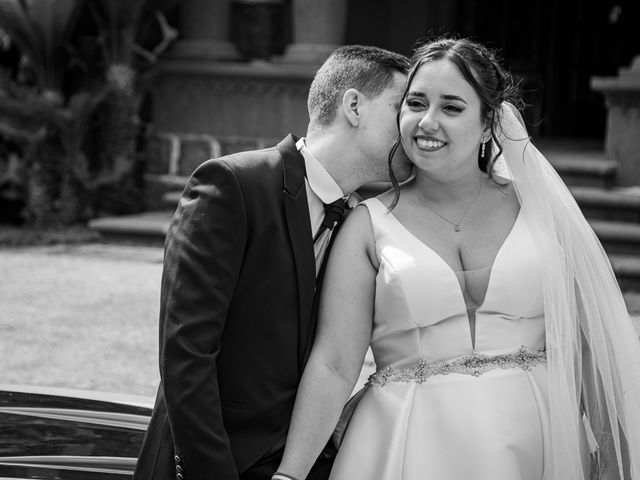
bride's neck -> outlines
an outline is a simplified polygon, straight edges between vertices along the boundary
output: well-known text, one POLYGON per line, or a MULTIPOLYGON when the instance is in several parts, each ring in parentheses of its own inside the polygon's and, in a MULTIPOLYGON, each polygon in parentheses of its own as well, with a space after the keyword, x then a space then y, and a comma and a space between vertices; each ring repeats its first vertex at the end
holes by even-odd
POLYGON ((416 175, 416 187, 417 193, 423 201, 433 203, 454 203, 467 201, 476 195, 482 182, 487 182, 484 178, 485 174, 476 169, 464 175, 461 175, 454 178, 440 178, 428 175, 422 172, 416 175))

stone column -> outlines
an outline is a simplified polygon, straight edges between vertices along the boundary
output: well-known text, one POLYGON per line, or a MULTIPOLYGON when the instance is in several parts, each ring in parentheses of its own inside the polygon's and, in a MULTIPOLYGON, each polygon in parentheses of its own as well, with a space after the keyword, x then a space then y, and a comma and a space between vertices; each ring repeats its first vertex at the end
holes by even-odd
POLYGON ((177 57, 186 59, 234 60, 240 58, 234 44, 229 41, 230 0, 184 0, 180 3, 179 10, 180 18, 178 27, 181 37, 167 53, 166 57, 177 57))
POLYGON ((285 17, 283 0, 233 0, 231 31, 231 38, 240 53, 244 55, 247 59, 267 61, 275 54, 281 54, 285 45, 283 36, 285 17))
POLYGON ((621 185, 640 185, 640 54, 633 59, 629 68, 620 68, 618 77, 591 77, 591 88, 604 94, 608 112, 605 145, 606 154, 609 159, 618 162, 618 170, 616 182, 621 185))
POLYGON ((347 16, 347 0, 292 0, 293 38, 293 43, 287 47, 283 61, 293 63, 308 63, 321 64, 335 48, 343 44, 344 40, 347 16))

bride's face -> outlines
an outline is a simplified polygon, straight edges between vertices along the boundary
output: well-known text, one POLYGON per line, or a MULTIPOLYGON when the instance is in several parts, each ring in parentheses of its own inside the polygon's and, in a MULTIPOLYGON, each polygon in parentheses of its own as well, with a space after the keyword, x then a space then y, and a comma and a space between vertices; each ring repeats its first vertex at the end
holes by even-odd
POLYGON ((484 123, 481 112, 481 100, 473 88, 464 78, 456 65, 446 59, 423 64, 415 74, 401 110, 400 121, 400 130, 403 146, 408 156, 417 167, 427 172, 462 173, 470 168, 477 168, 477 155, 484 132, 484 123))

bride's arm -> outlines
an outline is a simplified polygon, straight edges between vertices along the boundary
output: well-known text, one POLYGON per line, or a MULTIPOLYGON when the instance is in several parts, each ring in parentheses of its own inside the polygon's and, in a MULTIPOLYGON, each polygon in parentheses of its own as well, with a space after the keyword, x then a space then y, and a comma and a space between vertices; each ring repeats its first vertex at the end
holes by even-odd
POLYGON ((300 479, 304 479, 335 428, 341 412, 358 378, 371 337, 376 267, 377 263, 373 249, 373 233, 367 209, 359 206, 349 216, 336 238, 330 256, 322 290, 316 338, 299 387, 282 462, 277 470, 300 479))

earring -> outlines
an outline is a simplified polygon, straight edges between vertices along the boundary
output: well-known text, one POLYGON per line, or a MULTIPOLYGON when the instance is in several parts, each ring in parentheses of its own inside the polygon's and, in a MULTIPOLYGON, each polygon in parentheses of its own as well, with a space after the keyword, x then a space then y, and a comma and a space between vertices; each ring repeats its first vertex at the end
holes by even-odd
POLYGON ((484 158, 485 154, 486 141, 481 143, 481 148, 480 157, 483 158, 484 158))

